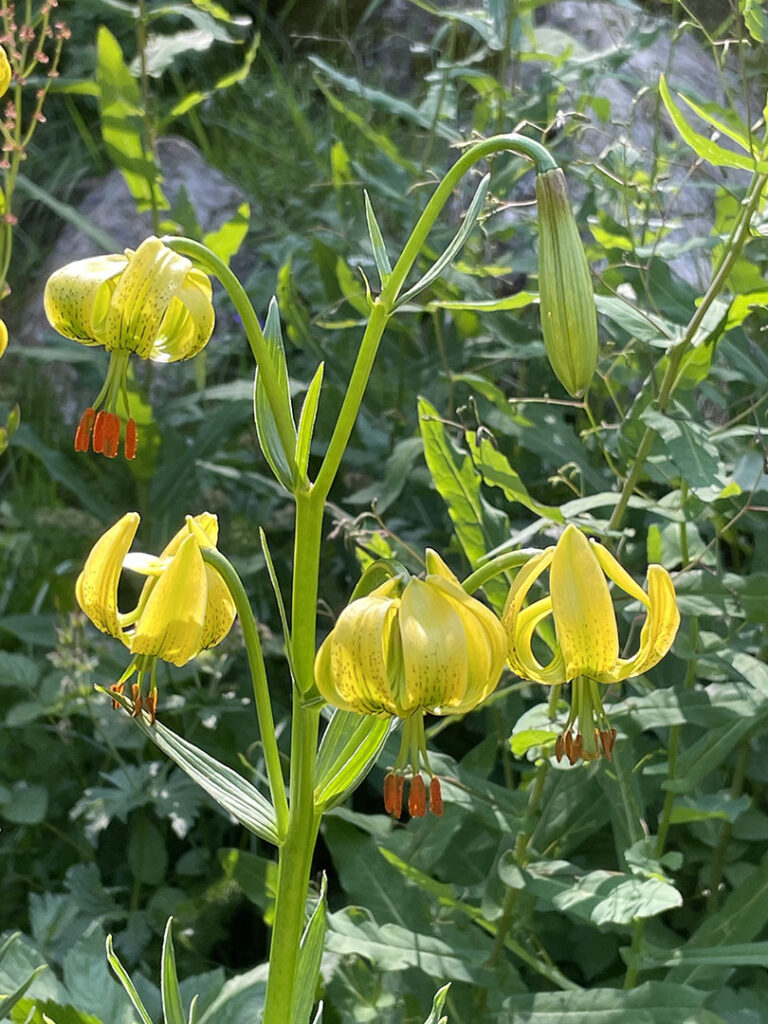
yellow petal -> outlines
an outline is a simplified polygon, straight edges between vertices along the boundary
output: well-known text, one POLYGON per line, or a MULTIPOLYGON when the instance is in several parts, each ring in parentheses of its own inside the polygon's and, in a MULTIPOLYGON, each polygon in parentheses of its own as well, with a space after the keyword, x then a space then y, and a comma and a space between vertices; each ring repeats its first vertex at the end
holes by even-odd
POLYGON ((0 47, 0 96, 4 95, 8 89, 11 83, 12 71, 5 48, 0 47))
POLYGON ((605 574, 624 591, 647 607, 649 603, 648 596, 618 561, 609 550, 602 545, 594 541, 590 541, 591 549, 597 558, 605 574))
POLYGON ((131 653, 154 655, 181 667, 201 652, 207 597, 207 576, 199 547, 194 537, 189 534, 179 547, 166 571, 156 580, 136 626, 131 645, 131 653))
POLYGON ((126 638, 118 619, 117 595, 119 579, 124 559, 134 539, 140 520, 138 513, 131 512, 126 514, 97 541, 87 558, 83 569, 76 583, 76 596, 79 606, 100 630, 126 642, 126 638))
POLYGON ((463 621, 457 610, 434 586, 417 579, 410 579, 402 595, 399 622, 405 672, 405 690, 398 695, 399 713, 403 717, 418 708, 428 709, 459 704, 465 698, 468 682, 468 651, 467 636, 463 621))
POLYGON ((160 331, 162 322, 173 298, 191 267, 190 261, 169 249, 155 236, 143 241, 135 252, 129 254, 127 264, 117 284, 104 324, 104 345, 109 350, 125 350, 134 352, 142 358, 147 358, 160 331))
POLYGON ((7 327, 4 321, 0 318, 0 357, 1 359, 7 348, 8 340, 8 332, 7 327))
POLYGON ((152 346, 149 356, 155 362, 173 362, 191 358, 205 347, 213 331, 215 320, 210 279, 202 272, 193 267, 187 274, 170 304, 152 346))
POLYGON ((464 694, 459 698, 446 699, 438 705, 429 708, 434 714, 463 713, 470 710, 486 699, 498 684, 507 654, 507 639, 505 630, 496 614, 476 599, 466 594, 458 581, 446 566, 447 575, 429 575, 424 582, 439 592, 458 614, 465 634, 467 657, 467 680, 464 694))
POLYGON ((506 600, 501 621, 508 639, 509 647, 509 661, 512 668, 517 674, 522 675, 515 663, 517 645, 515 639, 518 627, 518 620, 529 591, 535 581, 547 568, 551 562, 555 551, 554 547, 549 547, 539 554, 533 556, 522 565, 516 576, 506 600))
POLYGON ((346 607, 318 652, 315 663, 315 677, 319 691, 328 702, 340 708, 366 714, 397 714, 390 683, 387 656, 392 654, 392 640, 399 644, 399 637, 392 636, 400 604, 399 598, 387 596, 396 588, 397 581, 391 580, 365 597, 359 598, 346 607))
POLYGON ((596 676, 613 670, 618 657, 618 632, 611 598, 602 568, 584 535, 570 524, 558 540, 550 570, 550 589, 557 639, 564 659, 566 679, 570 680, 580 675, 596 676))
POLYGON ((517 617, 515 631, 509 635, 509 663, 514 672, 522 678, 548 685, 557 685, 566 681, 564 659, 559 646, 546 666, 542 666, 535 657, 532 650, 532 637, 539 623, 552 614, 552 597, 545 597, 522 610, 517 617))
POLYGON ((228 588, 218 572, 211 566, 206 564, 207 590, 207 601, 201 639, 201 649, 207 649, 220 643, 226 636, 231 628, 235 618, 236 612, 235 606, 228 588))
POLYGON ((117 278, 127 265, 127 258, 122 255, 107 255, 73 262, 54 272, 47 281, 44 294, 44 306, 46 315, 52 327, 67 338, 89 345, 105 344, 104 323, 117 282, 117 278))
POLYGON ((610 678, 599 678, 598 682, 608 682, 619 681, 648 671, 662 659, 671 647, 679 627, 680 619, 673 583, 669 574, 664 568, 658 565, 651 565, 648 570, 648 594, 646 602, 649 608, 641 634, 639 651, 632 659, 618 659, 615 670, 609 674, 610 678))

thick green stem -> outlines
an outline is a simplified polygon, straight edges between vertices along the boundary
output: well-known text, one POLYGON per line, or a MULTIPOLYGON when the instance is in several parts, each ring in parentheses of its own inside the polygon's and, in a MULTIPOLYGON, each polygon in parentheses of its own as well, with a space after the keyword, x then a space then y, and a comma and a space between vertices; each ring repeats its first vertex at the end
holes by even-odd
POLYGON ((288 807, 283 779, 265 668, 259 635, 249 600, 239 576, 229 561, 216 548, 202 548, 201 552, 205 562, 213 567, 223 579, 233 599, 241 625, 252 679, 254 699, 264 752, 267 773, 280 836, 284 836, 288 827, 288 807))
POLYGON ((491 579, 512 568, 516 568, 522 565, 539 552, 538 550, 522 550, 511 552, 500 555, 482 565, 463 581, 462 586, 466 593, 470 595, 482 587, 491 579))

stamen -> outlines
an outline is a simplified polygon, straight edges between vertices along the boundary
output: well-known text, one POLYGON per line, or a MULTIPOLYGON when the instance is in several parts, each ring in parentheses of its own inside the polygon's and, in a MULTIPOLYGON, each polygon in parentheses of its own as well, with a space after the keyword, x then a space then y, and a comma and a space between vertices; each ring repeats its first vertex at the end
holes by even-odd
POLYGON ((402 805, 404 785, 404 779, 402 775, 389 772, 385 778, 384 783, 384 800, 385 810, 395 818, 400 819, 402 812, 402 805))
POLYGON ((414 776, 411 781, 408 804, 409 814, 413 817, 423 817, 426 813, 427 808, 426 791, 424 781, 420 773, 414 776))
POLYGON ((564 736, 561 734, 556 737, 555 752, 555 756, 558 763, 562 760, 565 752, 564 740, 564 736))
POLYGON ((443 812, 443 805, 440 780, 437 776, 432 776, 430 783, 430 794, 429 801, 430 811, 437 816, 441 816, 443 812))
POLYGON ((103 453, 105 440, 105 431, 107 419, 107 415, 103 410, 98 412, 95 418, 95 423, 93 429, 93 451, 96 453, 103 453))
POLYGON ((140 685, 136 683, 132 685, 132 694, 134 705, 133 709, 131 713, 133 718, 139 718, 143 704, 143 700, 140 691, 140 685))
POLYGON ((154 725, 156 720, 156 716, 158 697, 158 693, 156 689, 152 689, 146 698, 144 705, 150 719, 150 724, 154 725))
POLYGON ((137 445, 137 430, 135 420, 130 417, 126 425, 124 448, 125 458, 131 460, 135 458, 137 445))
POLYGON ((78 426, 74 443, 74 450, 80 452, 86 452, 89 450, 91 435, 96 414, 93 408, 89 407, 83 413, 78 426))
POLYGON ((116 414, 112 413, 104 414, 108 417, 105 428, 104 454, 109 458, 115 458, 118 454, 120 435, 120 419, 116 414))
MULTIPOLYGON (((110 686, 110 691, 117 694, 122 695, 124 691, 124 682, 119 682, 110 686)), ((112 708, 117 711, 121 706, 118 700, 112 699, 112 708)))

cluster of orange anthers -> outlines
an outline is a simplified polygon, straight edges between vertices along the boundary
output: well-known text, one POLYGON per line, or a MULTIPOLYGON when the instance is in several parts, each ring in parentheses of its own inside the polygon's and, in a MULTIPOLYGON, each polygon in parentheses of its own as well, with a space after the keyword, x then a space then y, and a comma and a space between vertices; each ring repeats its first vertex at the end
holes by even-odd
MULTIPOLYGON (((402 774, 390 771, 384 779, 384 800, 385 810, 395 818, 399 820, 402 814, 405 780, 402 774)), ((417 772, 411 779, 407 806, 410 817, 423 817, 427 811, 427 797, 425 784, 421 774, 417 772)), ((443 812, 443 804, 440 781, 437 776, 432 776, 430 781, 429 794, 429 810, 437 816, 441 816, 443 812)))
POLYGON ((595 751, 590 753, 584 749, 584 740, 581 733, 574 735, 569 727, 566 732, 557 737, 555 747, 555 757, 559 763, 564 755, 572 766, 581 758, 586 761, 596 760, 602 755, 607 761, 611 761, 613 748, 617 734, 617 729, 594 729, 595 751))
MULTIPOLYGON (((149 694, 145 697, 141 696, 139 683, 134 683, 132 687, 133 708, 130 715, 134 718, 138 718, 142 710, 146 711, 150 720, 150 724, 154 724, 156 720, 157 702, 157 690, 151 690, 149 694)), ((124 683, 120 682, 110 686, 110 692, 122 695, 124 692, 124 683)), ((122 706, 118 700, 112 699, 112 707, 116 710, 122 706)))
MULTIPOLYGON (((74 442, 74 449, 79 452, 88 452, 92 439, 94 452, 102 454, 109 458, 115 458, 118 453, 121 429, 121 418, 116 414, 102 410, 97 413, 90 406, 83 414, 79 423, 74 442)), ((133 418, 129 418, 125 428, 124 451, 126 459, 134 459, 136 455, 137 439, 137 428, 133 418)))

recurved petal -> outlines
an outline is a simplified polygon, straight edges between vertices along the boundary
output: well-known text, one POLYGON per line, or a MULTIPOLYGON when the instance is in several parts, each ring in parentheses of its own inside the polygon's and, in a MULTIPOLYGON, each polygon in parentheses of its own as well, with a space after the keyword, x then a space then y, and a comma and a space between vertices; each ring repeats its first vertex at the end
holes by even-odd
POLYGON ((135 252, 129 253, 127 265, 121 275, 105 318, 104 329, 104 344, 108 350, 128 350, 143 358, 149 357, 164 318, 173 298, 191 267, 190 261, 174 252, 153 236, 143 241, 135 252))
POLYGON ((521 566, 509 591, 502 616, 502 624, 508 637, 512 636, 516 628, 517 619, 522 609, 530 589, 534 582, 551 564, 555 548, 550 547, 529 559, 521 566))
POLYGON ((207 276, 200 270, 194 268, 189 271, 170 304, 148 356, 155 362, 173 362, 191 358, 203 349, 211 337, 215 321, 211 284, 207 276))
POLYGON ((645 622, 641 633, 639 650, 632 659, 618 659, 614 671, 597 681, 606 682, 618 681, 647 672, 664 657, 671 647, 679 627, 680 619, 673 583, 669 574, 664 568, 658 565, 650 565, 648 571, 648 592, 647 599, 648 609, 645 622))
POLYGON ((220 643, 228 633, 234 621, 236 612, 235 606, 228 588, 219 574, 212 566, 206 564, 207 588, 207 601, 201 641, 201 649, 207 649, 220 643))
POLYGON ((87 557, 84 567, 76 583, 76 596, 79 606, 100 630, 128 643, 124 632, 119 625, 117 598, 118 585, 124 559, 134 539, 140 520, 138 513, 128 512, 98 540, 87 557))
POLYGON ((201 652, 207 599, 207 581, 206 568, 194 537, 188 535, 179 548, 166 570, 155 583, 136 625, 131 644, 131 653, 155 655, 180 667, 201 652))
POLYGON ((618 632, 611 598, 602 568, 584 535, 570 524, 558 540, 550 570, 550 591, 557 638, 565 664, 565 677, 569 680, 581 675, 596 676, 613 670, 618 657, 618 632))
POLYGON ((592 540, 590 544, 591 549, 597 558, 605 574, 624 591, 646 606, 650 603, 648 596, 606 547, 592 540))
POLYGON ((105 255, 71 263, 54 272, 47 280, 44 295, 44 306, 46 315, 52 327, 67 338, 86 344, 105 344, 104 323, 117 282, 117 278, 127 265, 127 258, 123 255, 105 255))
POLYGON ((394 700, 389 675, 388 659, 392 657, 391 640, 398 646, 399 638, 396 634, 396 622, 400 600, 386 595, 394 580, 389 582, 368 595, 351 602, 342 612, 330 634, 322 644, 315 661, 315 677, 320 694, 334 706, 364 714, 398 714, 398 709, 394 700))
POLYGON ((542 666, 532 652, 532 638, 537 626, 552 613, 552 597, 545 597, 522 610, 517 618, 515 631, 509 635, 509 663, 513 671, 522 678, 548 685, 560 684, 566 681, 564 660, 559 646, 546 666, 542 666))

